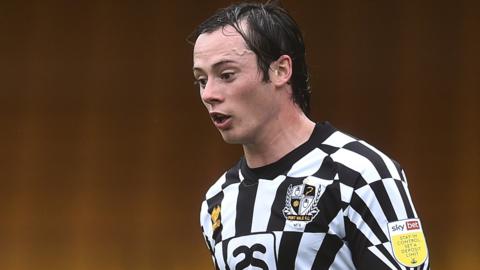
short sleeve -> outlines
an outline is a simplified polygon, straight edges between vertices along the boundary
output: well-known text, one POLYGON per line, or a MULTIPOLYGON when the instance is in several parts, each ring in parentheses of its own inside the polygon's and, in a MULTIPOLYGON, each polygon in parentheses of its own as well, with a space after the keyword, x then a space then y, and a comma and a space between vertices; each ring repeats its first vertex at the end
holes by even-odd
POLYGON ((355 148, 357 157, 362 166, 357 165, 347 168, 355 179, 349 182, 354 191, 350 193, 350 200, 344 210, 344 218, 347 244, 350 248, 355 266, 360 269, 429 269, 428 251, 420 220, 415 210, 410 194, 405 174, 398 163, 390 159, 376 149, 357 142, 355 148))

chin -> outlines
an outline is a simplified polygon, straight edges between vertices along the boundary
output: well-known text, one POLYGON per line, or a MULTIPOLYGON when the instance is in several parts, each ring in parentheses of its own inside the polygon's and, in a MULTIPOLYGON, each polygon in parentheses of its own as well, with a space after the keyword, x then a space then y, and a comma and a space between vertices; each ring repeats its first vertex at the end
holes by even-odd
POLYGON ((231 130, 227 130, 225 131, 220 131, 222 137, 225 142, 229 144, 243 144, 245 143, 245 139, 237 134, 234 134, 231 130))

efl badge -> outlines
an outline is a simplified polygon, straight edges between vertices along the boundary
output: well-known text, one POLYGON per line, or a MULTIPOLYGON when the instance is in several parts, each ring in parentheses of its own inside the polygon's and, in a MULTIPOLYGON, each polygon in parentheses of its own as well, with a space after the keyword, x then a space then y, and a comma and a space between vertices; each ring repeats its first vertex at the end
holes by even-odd
POLYGON ((320 198, 321 194, 320 190, 321 186, 316 186, 304 183, 304 184, 294 186, 290 185, 287 191, 286 200, 286 205, 283 211, 285 218, 290 221, 303 221, 308 223, 313 220, 319 211, 317 204, 320 198))
POLYGON ((388 228, 391 240, 392 247, 396 260, 407 267, 415 267, 424 263, 427 257, 427 248, 426 243, 422 229, 421 224, 419 219, 408 219, 405 220, 388 223, 388 228))

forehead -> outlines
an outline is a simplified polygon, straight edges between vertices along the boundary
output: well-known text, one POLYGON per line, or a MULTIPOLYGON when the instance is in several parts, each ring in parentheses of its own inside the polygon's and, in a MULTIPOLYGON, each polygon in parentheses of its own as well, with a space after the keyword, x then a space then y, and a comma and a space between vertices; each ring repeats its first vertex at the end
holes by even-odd
POLYGON ((244 60, 245 56, 254 54, 248 48, 242 36, 231 26, 226 26, 209 33, 203 33, 196 40, 193 53, 194 67, 201 67, 201 66, 213 64, 218 61, 240 61, 244 60))

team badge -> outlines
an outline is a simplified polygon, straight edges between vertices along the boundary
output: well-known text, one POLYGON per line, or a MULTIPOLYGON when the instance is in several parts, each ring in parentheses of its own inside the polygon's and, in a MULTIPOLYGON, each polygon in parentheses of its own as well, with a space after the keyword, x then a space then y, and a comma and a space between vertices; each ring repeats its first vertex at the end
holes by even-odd
POLYGON ((317 204, 320 198, 321 194, 320 190, 321 186, 316 186, 305 183, 298 185, 290 185, 287 191, 286 200, 286 205, 283 211, 285 218, 290 221, 298 221, 309 222, 313 220, 319 211, 317 204))
POLYGON ((220 205, 218 205, 214 207, 211 214, 212 227, 212 231, 214 231, 218 228, 220 227, 221 223, 221 216, 220 218, 221 209, 220 205))
POLYGON ((388 223, 388 228, 392 247, 395 258, 398 262, 407 267, 416 267, 424 263, 427 257, 427 248, 425 239, 419 219, 408 219, 399 221, 388 223))

